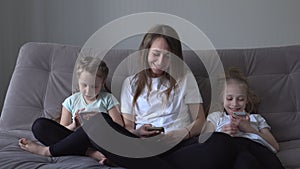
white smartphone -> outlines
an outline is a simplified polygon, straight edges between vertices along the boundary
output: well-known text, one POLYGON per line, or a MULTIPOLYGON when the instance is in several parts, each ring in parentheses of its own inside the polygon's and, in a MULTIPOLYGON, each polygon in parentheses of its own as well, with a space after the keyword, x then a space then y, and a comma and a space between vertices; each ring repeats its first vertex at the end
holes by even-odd
POLYGON ((79 112, 79 115, 80 123, 84 124, 82 123, 86 120, 89 120, 90 117, 94 116, 100 112, 88 111, 81 111, 83 112, 79 112))

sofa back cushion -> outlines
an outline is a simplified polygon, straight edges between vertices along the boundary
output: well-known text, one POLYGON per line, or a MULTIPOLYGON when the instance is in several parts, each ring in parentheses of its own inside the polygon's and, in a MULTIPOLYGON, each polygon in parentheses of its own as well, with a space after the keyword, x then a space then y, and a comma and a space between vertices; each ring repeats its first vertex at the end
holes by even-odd
POLYGON ((6 130, 31 130, 31 125, 36 118, 41 117, 46 117, 54 119, 59 117, 61 112, 61 104, 64 99, 71 94, 71 89, 73 68, 80 48, 71 46, 54 44, 36 43, 27 43, 21 47, 20 51, 7 93, 0 121, 0 128, 6 130))
MULTIPOLYGON (((56 44, 42 43, 26 43, 20 50, 19 55, 6 97, 0 120, 0 128, 6 130, 30 130, 32 124, 35 119, 39 117, 46 117, 54 119, 60 117, 61 108, 61 104, 65 98, 71 95, 72 87, 72 79, 74 66, 81 47, 56 44)), ((272 132, 279 141, 290 140, 300 138, 300 134, 297 130, 300 126, 300 105, 299 101, 300 95, 300 89, 298 86, 300 83, 300 45, 296 46, 274 47, 251 49, 240 49, 218 50, 219 55, 225 69, 231 66, 237 66, 241 68, 249 80, 250 86, 260 97, 262 100, 258 111, 265 117, 272 128, 272 132)), ((118 98, 123 79, 132 74, 133 72, 132 68, 136 62, 127 58, 135 50, 117 50, 115 49, 108 52, 104 58, 110 70, 107 81, 108 85, 112 87, 114 95, 118 98)), ((184 51, 184 59, 194 74, 199 86, 204 101, 204 105, 207 110, 210 103, 211 86, 207 72, 202 62, 192 50, 184 51)), ((211 51, 197 51, 197 54, 204 56, 209 57, 211 51)))

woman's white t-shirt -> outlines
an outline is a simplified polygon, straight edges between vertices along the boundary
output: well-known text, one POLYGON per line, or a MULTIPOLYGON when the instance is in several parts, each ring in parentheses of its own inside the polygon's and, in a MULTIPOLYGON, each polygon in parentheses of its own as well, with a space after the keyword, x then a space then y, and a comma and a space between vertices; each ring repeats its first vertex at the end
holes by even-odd
POLYGON ((188 104, 199 103, 203 103, 196 80, 191 72, 187 72, 178 85, 171 93, 167 102, 166 99, 166 95, 162 92, 167 89, 169 85, 169 82, 160 78, 150 78, 152 81, 152 87, 151 91, 148 96, 148 90, 144 89, 141 94, 137 100, 136 106, 132 110, 132 101, 136 86, 136 81, 133 76, 127 77, 124 82, 122 87, 121 98, 121 112, 126 114, 130 114, 134 115, 135 119, 136 128, 140 127, 144 124, 151 124, 158 127, 164 127, 166 132, 176 129, 185 127, 191 123, 191 119, 190 114, 188 108, 188 104))

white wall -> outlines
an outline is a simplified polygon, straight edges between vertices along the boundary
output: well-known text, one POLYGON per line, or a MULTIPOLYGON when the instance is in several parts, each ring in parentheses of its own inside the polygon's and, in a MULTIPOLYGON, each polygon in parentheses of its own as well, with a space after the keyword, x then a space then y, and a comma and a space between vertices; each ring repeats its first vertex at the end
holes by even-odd
MULTIPOLYGON (((216 48, 243 48, 273 46, 296 44, 300 44, 300 23, 299 19, 300 13, 300 1, 296 0, 163 0, 89 0, 0 0, 0 60, 0 76, 1 80, 0 87, 0 109, 1 111, 7 87, 15 64, 18 51, 21 45, 29 41, 36 41, 62 43, 77 45, 82 45, 94 32, 107 23, 122 16, 139 12, 161 12, 173 14, 188 20, 194 24, 206 34, 216 48)), ((123 44, 121 48, 136 48, 139 40, 132 38, 129 44, 123 44)))

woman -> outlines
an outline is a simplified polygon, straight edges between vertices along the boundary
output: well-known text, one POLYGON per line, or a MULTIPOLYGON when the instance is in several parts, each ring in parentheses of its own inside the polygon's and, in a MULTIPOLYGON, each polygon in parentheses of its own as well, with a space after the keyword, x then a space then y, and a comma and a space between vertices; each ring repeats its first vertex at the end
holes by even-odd
POLYGON ((125 126, 127 129, 139 137, 150 137, 157 136, 158 140, 164 140, 166 146, 165 151, 156 157, 168 162, 173 168, 232 168, 235 158, 235 152, 229 139, 225 134, 218 133, 214 133, 205 143, 199 144, 197 137, 200 133, 205 120, 205 116, 202 105, 202 99, 196 82, 191 72, 187 70, 183 63, 182 49, 178 34, 172 27, 165 25, 157 25, 150 29, 144 37, 139 49, 140 65, 143 70, 125 79, 121 94, 121 111, 123 114, 125 126), (164 134, 157 130, 148 130, 152 126, 164 128, 164 134), (169 151, 170 145, 173 145, 169 151), (219 163, 215 163, 216 159, 219 163))

